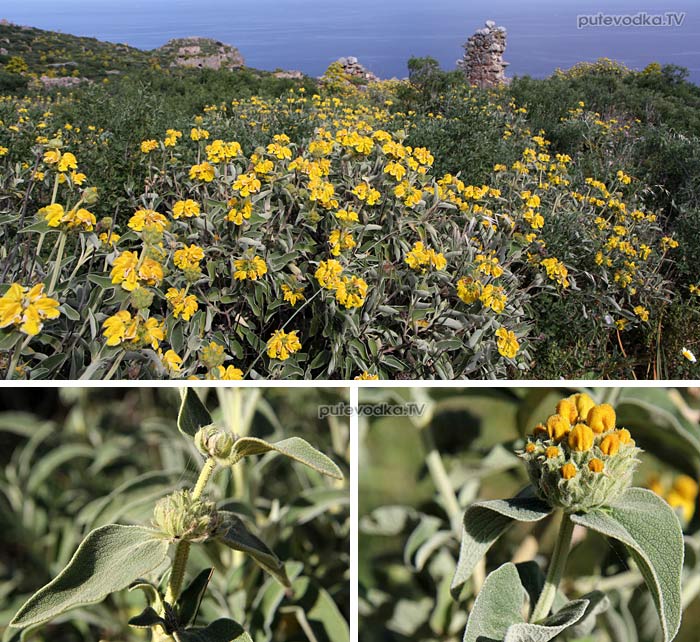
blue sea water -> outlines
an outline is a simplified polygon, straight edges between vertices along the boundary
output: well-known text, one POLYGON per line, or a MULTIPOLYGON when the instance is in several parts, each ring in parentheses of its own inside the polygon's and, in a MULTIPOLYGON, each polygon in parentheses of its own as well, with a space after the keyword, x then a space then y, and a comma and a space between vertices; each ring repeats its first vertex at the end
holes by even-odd
POLYGON ((124 43, 144 49, 156 48, 171 38, 190 36, 210 37, 237 46, 250 66, 263 69, 296 69, 312 75, 320 75, 330 62, 342 56, 353 56, 381 77, 406 77, 406 61, 412 56, 434 56, 445 69, 453 69, 467 37, 491 18, 508 29, 509 75, 549 76, 557 67, 566 68, 580 61, 608 57, 621 61, 636 69, 655 61, 688 67, 693 81, 700 84, 700 3, 696 0, 670 0, 666 2, 643 0, 383 0, 209 0, 198 2, 190 0, 60 0, 24 0, 20 2, 1 1, 0 16, 15 23, 124 43), (629 26, 577 28, 577 16, 601 13, 615 15, 686 13, 682 26, 656 27, 629 26))

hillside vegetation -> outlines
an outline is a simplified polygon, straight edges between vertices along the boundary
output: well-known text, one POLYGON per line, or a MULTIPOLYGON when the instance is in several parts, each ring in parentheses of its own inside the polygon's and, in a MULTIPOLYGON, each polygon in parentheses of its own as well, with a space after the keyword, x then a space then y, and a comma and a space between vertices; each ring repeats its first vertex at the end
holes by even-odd
MULTIPOLYGON (((374 82, 361 86, 334 64, 322 79, 283 79, 250 69, 189 69, 149 64, 62 92, 19 90, 0 101, 0 205, 4 294, 0 318, 9 377, 434 377, 643 378, 696 376, 692 351, 699 352, 700 162, 699 88, 686 81, 684 69, 652 65, 638 72, 608 60, 582 64, 544 80, 517 78, 507 87, 488 91, 469 88, 458 72, 443 72, 432 59, 411 59, 408 80, 374 82)), ((37 71, 10 71, 5 73, 25 79, 37 71)))

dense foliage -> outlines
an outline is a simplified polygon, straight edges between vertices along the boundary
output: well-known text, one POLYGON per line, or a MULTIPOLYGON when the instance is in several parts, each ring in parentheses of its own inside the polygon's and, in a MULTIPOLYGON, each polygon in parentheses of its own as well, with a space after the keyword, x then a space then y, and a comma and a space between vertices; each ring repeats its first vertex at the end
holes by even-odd
POLYGON ((432 59, 412 59, 408 82, 387 81, 360 88, 333 65, 322 81, 281 79, 251 71, 144 71, 61 95, 6 98, 0 104, 0 161, 5 169, 0 183, 5 299, 3 346, 10 377, 409 377, 442 378, 493 376, 652 378, 693 376, 699 312, 696 159, 700 155, 694 113, 698 94, 677 69, 651 67, 640 74, 611 63, 585 64, 546 80, 519 79, 503 90, 486 92, 466 87, 457 73, 443 73, 432 59), (37 312, 35 325, 24 320, 37 312))

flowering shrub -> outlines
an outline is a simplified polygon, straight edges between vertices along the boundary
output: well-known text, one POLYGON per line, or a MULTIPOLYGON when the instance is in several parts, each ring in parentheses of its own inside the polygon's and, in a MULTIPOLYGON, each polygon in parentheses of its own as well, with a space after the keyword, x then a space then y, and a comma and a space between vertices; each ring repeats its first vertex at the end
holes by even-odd
MULTIPOLYGON (((256 98, 208 108, 185 130, 167 129, 160 138, 141 141, 133 152, 144 172, 144 185, 131 196, 126 211, 114 212, 91 185, 90 162, 83 161, 74 128, 56 131, 49 112, 29 129, 51 131, 54 138, 38 133, 29 159, 15 164, 8 155, 3 190, 20 215, 7 214, 1 232, 8 248, 4 278, 13 293, 46 282, 46 296, 58 302, 59 318, 44 326, 34 345, 14 316, 0 319, 6 328, 0 346, 8 351, 8 377, 318 377, 443 378, 508 376, 532 368, 533 304, 538 294, 549 293, 563 300, 573 314, 608 333, 652 322, 657 307, 670 298, 663 267, 676 242, 662 235, 654 214, 639 204, 634 179, 621 171, 613 186, 575 173, 571 157, 550 152, 545 137, 528 131, 522 110, 512 105, 498 106, 505 140, 517 151, 518 161, 495 165, 489 184, 470 185, 454 174, 433 175, 433 151, 405 144, 411 115, 391 112, 356 94, 344 100, 299 92, 273 102, 256 98), (11 184, 32 187, 14 195, 11 184), (286 120, 292 135, 279 128, 286 120)), ((108 138, 87 128, 89 154, 108 138)), ((13 294, 5 294, 0 306, 10 307, 13 294)), ((31 118, 20 115, 25 129, 31 118)))

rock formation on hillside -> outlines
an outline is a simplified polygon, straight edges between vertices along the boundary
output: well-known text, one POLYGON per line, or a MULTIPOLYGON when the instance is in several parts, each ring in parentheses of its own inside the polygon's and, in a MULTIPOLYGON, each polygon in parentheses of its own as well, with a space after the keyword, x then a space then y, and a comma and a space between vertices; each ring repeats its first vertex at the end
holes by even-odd
POLYGON ((503 27, 498 27, 494 21, 488 20, 484 28, 477 31, 474 35, 470 37, 464 45, 465 52, 463 58, 457 62, 458 67, 462 69, 469 84, 482 88, 493 87, 508 83, 509 79, 505 75, 505 70, 509 63, 503 61, 503 55, 506 48, 507 30, 503 27))
POLYGON ((375 82, 380 79, 375 74, 368 70, 360 63, 356 57, 351 56, 349 57, 343 57, 337 60, 337 63, 341 65, 345 73, 354 79, 358 79, 367 82, 375 82))
POLYGON ((218 69, 235 69, 244 66, 244 60, 237 48, 212 39, 191 37, 171 40, 157 50, 157 53, 166 56, 170 61, 170 67, 180 66, 184 67, 218 69))

